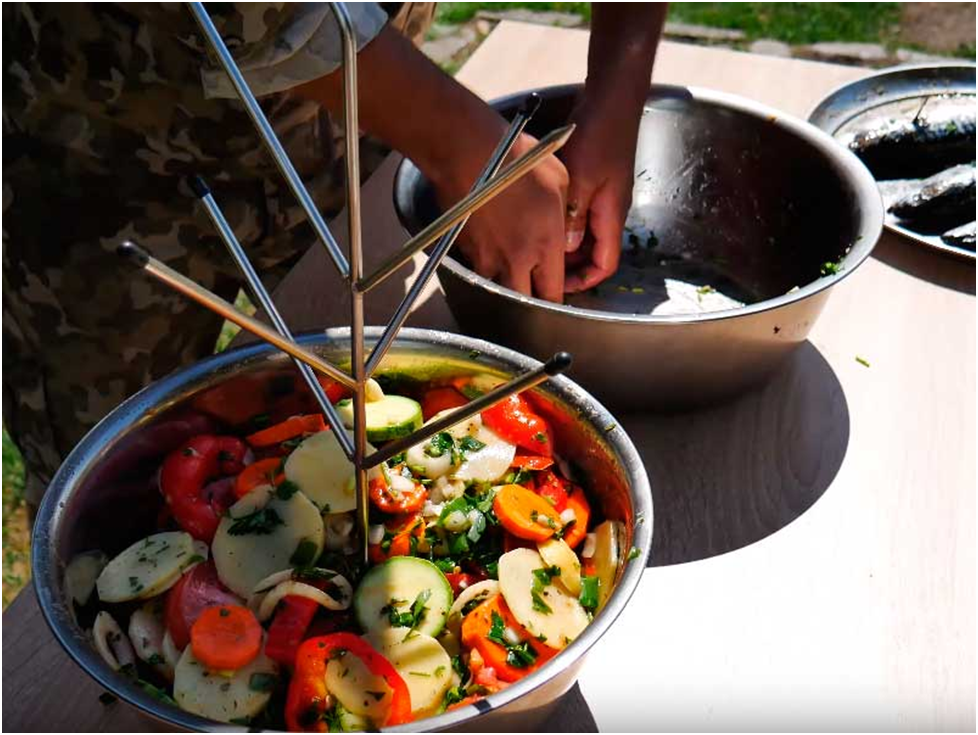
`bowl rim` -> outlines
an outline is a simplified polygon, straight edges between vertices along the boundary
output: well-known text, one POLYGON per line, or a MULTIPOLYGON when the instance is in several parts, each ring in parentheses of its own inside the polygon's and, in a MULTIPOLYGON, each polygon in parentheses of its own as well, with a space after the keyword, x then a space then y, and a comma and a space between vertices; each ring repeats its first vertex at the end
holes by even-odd
MULTIPOLYGON (((53 478, 38 510, 31 547, 32 581, 42 614, 56 640, 80 668, 104 687, 154 719, 189 730, 228 732, 246 731, 247 727, 220 723, 165 704, 111 670, 77 628, 57 592, 60 569, 57 557, 55 528, 60 528, 65 505, 62 495, 86 475, 85 469, 104 455, 106 443, 123 430, 140 422, 147 409, 158 407, 175 392, 229 366, 269 358, 277 348, 260 342, 226 350, 166 375, 125 400, 90 430, 69 454, 53 478)), ((423 723, 423 731, 440 730, 457 726, 501 708, 543 686, 577 664, 588 651, 614 623, 637 588, 650 556, 653 526, 653 503, 649 479, 639 452, 612 414, 593 396, 562 374, 540 385, 568 404, 587 408, 579 417, 601 431, 607 443, 619 456, 623 470, 631 485, 629 492, 636 520, 631 531, 638 555, 625 563, 624 571, 605 609, 562 654, 525 678, 471 705, 383 731, 408 732, 419 730, 412 725, 423 723)), ((404 327, 395 342, 439 346, 475 353, 518 371, 536 368, 542 363, 515 351, 480 339, 436 330, 404 327)), ((304 332, 294 335, 298 343, 310 346, 350 341, 349 327, 304 332)), ((365 327, 366 341, 378 340, 383 327, 365 327)))
MULTIPOLYGON (((771 311, 807 298, 830 288, 851 274, 868 258, 883 231, 884 209, 881 195, 871 174, 858 157, 822 130, 800 118, 742 96, 696 86, 652 84, 649 91, 650 96, 656 92, 684 91, 695 101, 728 108, 785 128, 810 144, 823 155, 835 171, 851 181, 862 214, 858 230, 849 250, 842 258, 843 267, 837 273, 822 277, 779 296, 734 309, 696 314, 647 315, 603 311, 560 304, 521 294, 479 275, 449 255, 444 258, 441 266, 463 281, 499 297, 526 307, 534 307, 559 315, 620 324, 652 324, 666 327, 687 325, 691 323, 711 323, 771 311)), ((515 102, 534 92, 544 97, 583 90, 583 83, 571 83, 530 89, 490 100, 488 104, 496 106, 515 102)), ((394 206, 403 227, 404 218, 397 196, 400 181, 411 161, 405 157, 398 165, 394 178, 394 206)))

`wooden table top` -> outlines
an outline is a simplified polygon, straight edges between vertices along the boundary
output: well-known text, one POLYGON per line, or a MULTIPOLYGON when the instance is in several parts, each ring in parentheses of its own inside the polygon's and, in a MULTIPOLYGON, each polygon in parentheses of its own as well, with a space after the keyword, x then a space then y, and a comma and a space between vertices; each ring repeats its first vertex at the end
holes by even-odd
MULTIPOLYGON (((767 386, 719 408, 669 416, 620 416, 647 463, 655 500, 655 560, 625 612, 592 652, 553 730, 804 730, 974 730, 975 718, 975 265, 940 256, 885 233, 869 261, 835 289, 809 340, 767 386)), ((32 590, 25 591, 3 615, 3 729, 133 731, 151 726, 126 705, 99 705, 100 689, 66 657, 43 624, 32 590)), ((661 45, 654 81, 707 87, 744 95, 802 117, 832 88, 867 73, 860 69, 668 43, 661 45)), ((529 87, 583 80, 588 33, 505 22, 499 25, 459 73, 459 79, 486 99, 529 87)), ((276 300, 294 330, 347 324, 347 311, 322 250, 314 247, 277 289, 276 300)), ((364 238, 368 267, 405 240, 390 204, 393 156, 364 187, 364 238)), ((409 278, 391 278, 367 300, 367 323, 384 323, 409 278)), ((452 330, 454 323, 436 286, 408 323, 452 330)), ((333 231, 345 241, 343 225, 333 231)))

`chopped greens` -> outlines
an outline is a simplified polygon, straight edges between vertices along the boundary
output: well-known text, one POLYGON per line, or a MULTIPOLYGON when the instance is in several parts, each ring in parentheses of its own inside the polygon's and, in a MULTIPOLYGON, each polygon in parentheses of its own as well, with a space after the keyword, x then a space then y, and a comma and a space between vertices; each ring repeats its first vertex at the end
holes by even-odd
POLYGON ((289 560, 290 565, 297 567, 304 567, 311 566, 316 560, 318 549, 317 545, 312 541, 308 539, 302 539, 299 543, 289 560))
POLYGON ((560 568, 556 566, 551 566, 533 570, 534 579, 531 589, 532 605, 533 609, 541 613, 552 614, 552 609, 543 599, 545 587, 551 583, 554 577, 560 576, 561 572, 560 568))
POLYGON ((524 641, 514 644, 507 641, 504 636, 505 632, 505 623, 503 619, 497 612, 493 611, 491 628, 485 638, 502 646, 507 650, 507 663, 516 668, 527 668, 536 662, 537 654, 535 650, 530 647, 528 641, 524 641))
POLYGON ((582 606, 589 611, 593 611, 597 608, 599 600, 599 591, 600 581, 598 577, 585 575, 581 579, 581 591, 579 596, 579 600, 582 606))
POLYGON ((252 691, 261 692, 269 692, 274 690, 278 682, 278 677, 274 674, 262 672, 255 672, 250 675, 248 686, 252 691))
POLYGON ((275 493, 277 497, 283 500, 287 500, 293 496, 299 489, 295 483, 289 480, 283 480, 275 489, 275 493))
POLYGON ((398 610, 398 605, 402 605, 407 601, 393 599, 381 609, 381 613, 387 615, 389 623, 394 627, 405 627, 409 629, 408 637, 421 625, 427 611, 426 605, 431 596, 431 589, 425 589, 418 594, 408 611, 402 612, 398 610))
POLYGON ((486 445, 485 443, 471 436, 464 436, 458 443, 459 450, 462 452, 474 452, 483 449, 486 445))
POLYGON ((285 523, 274 509, 265 507, 234 520, 227 532, 231 535, 245 535, 249 534, 264 535, 271 534, 274 528, 285 523))

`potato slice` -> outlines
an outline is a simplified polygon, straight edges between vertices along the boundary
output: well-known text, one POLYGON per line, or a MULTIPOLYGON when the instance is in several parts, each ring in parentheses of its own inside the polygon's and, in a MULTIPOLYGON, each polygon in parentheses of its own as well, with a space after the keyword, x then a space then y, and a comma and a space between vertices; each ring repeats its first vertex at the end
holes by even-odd
POLYGON ((586 612, 577 599, 556 583, 556 579, 541 586, 534 572, 548 566, 536 549, 517 548, 499 558, 498 574, 501 593, 516 619, 533 635, 550 647, 561 649, 577 638, 589 622, 586 612), (539 589, 536 601, 533 594, 535 587, 539 589), (549 612, 541 608, 539 602, 547 606, 549 612))
POLYGON ((568 592, 576 597, 580 596, 581 588, 581 566, 577 555, 563 539, 551 538, 538 544, 538 551, 546 564, 558 567, 561 573, 557 580, 568 592))
POLYGON ((481 450, 464 452, 464 460, 452 476, 456 479, 464 481, 495 482, 504 476, 508 471, 515 457, 516 447, 502 439, 488 428, 482 427, 475 437, 485 445, 481 450))
POLYGON ((620 538, 621 532, 621 524, 617 522, 608 520, 595 527, 595 547, 592 559, 595 567, 595 573, 599 580, 598 597, 598 612, 604 607, 613 590, 621 560, 620 538))
POLYGON ((408 687, 412 706, 412 714, 416 717, 423 717, 434 713, 442 705, 445 694, 451 685, 453 669, 449 655, 435 638, 405 628, 392 628, 367 635, 368 641, 392 663, 408 687))
POLYGON ((96 581, 109 560, 102 551, 96 550, 81 553, 75 556, 65 568, 64 583, 67 595, 80 606, 85 606, 96 586, 96 581))
POLYGON ((314 543, 316 558, 321 553, 324 542, 324 525, 318 509, 302 492, 297 491, 287 498, 282 498, 269 486, 254 489, 229 509, 228 515, 220 521, 212 546, 212 557, 220 580, 231 590, 245 599, 250 597, 257 583, 274 573, 294 565, 289 561, 301 542, 308 541, 314 543), (264 522, 248 523, 250 519, 264 522))
MULTIPOLYGON (((340 513, 355 510, 356 504, 354 470, 332 431, 323 431, 314 434, 303 441, 286 459, 284 471, 286 478, 296 484, 303 493, 325 513, 340 513)), ((368 442, 367 453, 374 452, 373 448, 368 442)))
POLYGON ((109 562, 99 574, 96 585, 101 602, 121 602, 152 597, 163 592, 175 583, 194 555, 193 538, 185 532, 165 532, 150 536, 133 544, 109 562))
POLYGON ((174 698, 181 708, 192 713, 226 723, 233 719, 254 717, 260 713, 269 702, 275 682, 273 678, 278 676, 278 665, 264 654, 264 650, 249 664, 228 676, 210 671, 193 656, 192 647, 188 645, 181 656, 175 670, 173 690, 174 698))
POLYGON ((373 675, 359 657, 350 654, 332 659, 327 663, 325 680, 327 690, 345 709, 354 714, 368 718, 375 723, 382 723, 386 720, 392 699, 392 691, 382 676, 373 675))

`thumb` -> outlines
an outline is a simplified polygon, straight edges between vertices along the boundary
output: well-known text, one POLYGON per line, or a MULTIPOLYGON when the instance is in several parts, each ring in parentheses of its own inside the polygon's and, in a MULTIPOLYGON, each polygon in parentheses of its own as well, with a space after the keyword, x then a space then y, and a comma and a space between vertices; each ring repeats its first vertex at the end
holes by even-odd
POLYGON ((565 222, 565 252, 575 252, 583 241, 587 227, 588 213, 592 193, 572 179, 568 188, 565 222))

